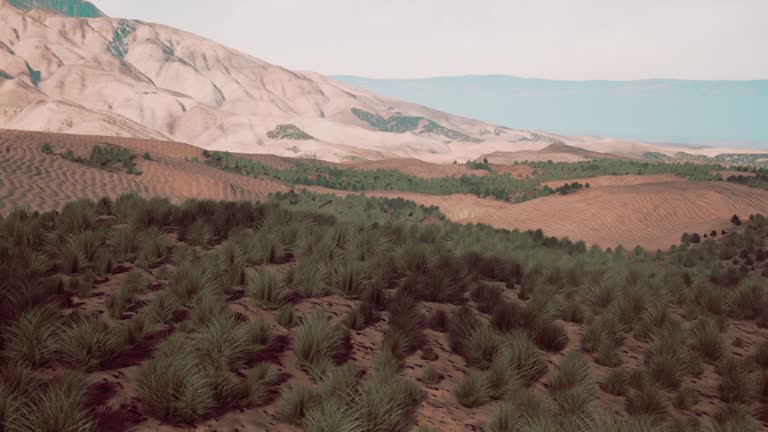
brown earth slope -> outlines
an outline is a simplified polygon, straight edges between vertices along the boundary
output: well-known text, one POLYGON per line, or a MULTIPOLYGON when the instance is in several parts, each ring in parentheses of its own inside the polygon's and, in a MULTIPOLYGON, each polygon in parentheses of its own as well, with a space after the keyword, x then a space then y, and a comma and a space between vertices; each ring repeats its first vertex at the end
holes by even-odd
MULTIPOLYGON (((607 176, 588 179, 594 188, 563 196, 548 196, 516 205, 469 195, 438 196, 400 192, 368 192, 368 195, 409 198, 420 204, 439 206, 450 220, 462 223, 484 223, 502 229, 543 229, 547 235, 570 238, 605 247, 623 245, 628 248, 640 245, 649 249, 666 248, 677 243, 683 232, 707 232, 725 227, 733 213, 745 217, 754 213, 768 213, 768 192, 725 182, 688 182, 672 176, 607 176)), ((201 149, 185 144, 146 140, 9 131, 1 131, 0 136, 0 212, 6 212, 14 206, 23 206, 35 210, 59 209, 65 202, 82 197, 97 199, 104 195, 115 197, 127 192, 137 192, 145 196, 163 196, 177 202, 188 198, 238 200, 259 200, 273 192, 290 190, 288 186, 271 179, 244 177, 212 168, 194 160, 201 157, 201 149), (136 159, 143 176, 136 176, 107 171, 68 161, 57 155, 44 155, 39 148, 48 142, 58 154, 70 149, 80 156, 87 155, 93 145, 107 143, 126 147, 136 154, 151 153, 153 160, 136 159)), ((424 176, 435 176, 444 169, 439 166, 420 162, 409 165, 419 167, 418 173, 424 176)), ((265 155, 251 155, 254 159, 281 166, 288 166, 296 160, 265 155)), ((308 189, 344 195, 348 192, 313 187, 308 189)), ((392 164, 403 168, 409 164, 392 164)))

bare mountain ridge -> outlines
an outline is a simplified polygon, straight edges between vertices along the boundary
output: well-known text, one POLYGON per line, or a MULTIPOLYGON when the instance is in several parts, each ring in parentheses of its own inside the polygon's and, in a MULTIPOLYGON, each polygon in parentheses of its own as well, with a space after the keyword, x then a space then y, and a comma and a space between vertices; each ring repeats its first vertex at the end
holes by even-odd
POLYGON ((249 153, 263 153, 336 161, 366 159, 413 158, 442 163, 472 159, 482 154, 541 149, 558 140, 583 149, 640 157, 649 151, 673 154, 680 149, 589 137, 567 137, 551 134, 510 129, 375 95, 312 72, 293 72, 193 34, 162 25, 105 17, 83 19, 62 14, 81 15, 89 3, 73 1, 0 0, 0 128, 172 140, 212 149, 249 153))

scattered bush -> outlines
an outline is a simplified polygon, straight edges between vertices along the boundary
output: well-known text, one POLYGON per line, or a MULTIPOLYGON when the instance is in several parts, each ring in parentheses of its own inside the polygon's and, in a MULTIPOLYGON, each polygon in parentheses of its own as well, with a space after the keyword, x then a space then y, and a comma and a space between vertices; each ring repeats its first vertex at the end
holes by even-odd
POLYGON ((600 388, 607 393, 618 396, 622 396, 626 394, 629 383, 629 373, 624 369, 619 368, 615 369, 612 369, 606 376, 600 384, 600 388))
POLYGON ((295 314, 295 310, 294 306, 290 304, 287 304, 280 307, 277 314, 276 319, 277 323, 281 326, 287 329, 293 327, 296 323, 297 320, 295 314))
POLYGON ((283 391, 277 403, 277 415, 282 421, 293 424, 300 425, 306 414, 318 401, 318 395, 307 387, 295 385, 289 387, 283 391))
POLYGON ((88 405, 88 386, 87 381, 83 376, 72 374, 67 374, 53 381, 33 403, 30 418, 32 425, 31 430, 38 432, 81 432, 94 430, 96 425, 95 421, 91 416, 88 405))
POLYGON ((119 342, 115 332, 104 322, 97 318, 89 317, 78 317, 62 329, 58 337, 56 346, 57 358, 69 366, 86 370, 92 370, 98 368, 118 354, 119 342))
POLYGON ((321 311, 316 311, 308 316, 295 330, 292 342, 292 349, 298 360, 307 366, 311 367, 320 365, 323 362, 333 362, 335 358, 341 354, 344 349, 347 338, 346 332, 342 327, 331 325, 325 313, 321 311))
POLYGON ((577 353, 569 353, 557 364, 556 375, 549 381, 548 388, 554 401, 561 413, 568 414, 583 414, 588 412, 588 406, 595 397, 594 386, 590 371, 589 366, 583 356, 577 353))
POLYGON ((428 385, 433 385, 438 383, 442 378, 439 372, 431 365, 427 365, 422 371, 422 382, 428 385))
POLYGON ((453 392, 456 399, 462 406, 469 408, 477 407, 486 403, 490 400, 491 394, 491 390, 483 374, 477 371, 471 371, 465 374, 461 381, 455 386, 453 392))
POLYGON ((265 404, 268 400, 273 383, 277 380, 277 376, 268 363, 261 363, 247 373, 245 382, 247 390, 247 399, 250 406, 260 406, 265 404))
POLYGON ((719 329, 715 323, 709 320, 700 320, 692 327, 692 349, 709 361, 716 362, 722 357, 724 349, 719 329))
POLYGON ((3 357, 10 361, 33 367, 42 366, 50 360, 55 352, 56 345, 55 340, 59 330, 59 321, 58 314, 52 307, 44 306, 38 306, 22 313, 13 324, 4 329, 4 342, 3 357))
POLYGON ((639 388, 631 389, 626 397, 626 408, 629 415, 636 416, 645 416, 657 418, 662 418, 666 416, 668 411, 667 406, 667 399, 663 391, 653 384, 641 384, 639 388))
POLYGON ((144 411, 151 416, 168 422, 192 422, 203 419, 210 415, 217 406, 216 395, 216 381, 206 369, 197 360, 195 353, 191 351, 188 343, 180 338, 171 338, 158 348, 154 357, 139 369, 136 381, 138 398, 144 411))
POLYGON ((249 278, 248 282, 247 293, 256 303, 265 308, 271 309, 279 307, 288 300, 286 289, 274 272, 267 270, 262 270, 249 278))

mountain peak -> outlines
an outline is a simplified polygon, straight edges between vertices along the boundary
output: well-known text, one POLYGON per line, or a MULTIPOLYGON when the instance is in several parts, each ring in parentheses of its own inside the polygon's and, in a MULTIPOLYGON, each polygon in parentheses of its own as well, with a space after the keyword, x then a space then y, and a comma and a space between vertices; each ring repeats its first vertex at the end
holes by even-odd
POLYGON ((8 0, 8 3, 17 8, 26 10, 38 8, 50 10, 67 16, 85 18, 94 18, 107 16, 89 1, 77 0, 8 0))

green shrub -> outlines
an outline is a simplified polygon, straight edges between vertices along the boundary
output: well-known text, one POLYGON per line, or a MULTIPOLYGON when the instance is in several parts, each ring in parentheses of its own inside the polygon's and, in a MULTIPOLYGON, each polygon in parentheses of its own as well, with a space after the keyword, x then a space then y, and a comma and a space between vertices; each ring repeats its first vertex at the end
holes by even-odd
POLYGON ((357 432, 362 430, 360 421, 357 416, 357 412, 342 402, 335 399, 323 399, 308 410, 303 421, 303 430, 307 432, 357 432))
POLYGON ((572 352, 567 354, 557 365, 556 374, 549 382, 548 388, 555 403, 560 411, 565 414, 582 414, 588 412, 588 406, 595 397, 594 383, 591 374, 589 366, 583 356, 577 353, 572 352))
POLYGON ((756 347, 752 355, 753 360, 757 366, 763 369, 768 369, 768 341, 763 341, 756 347))
POLYGON ((200 293, 207 290, 211 290, 211 285, 208 277, 204 272, 202 267, 197 262, 186 261, 178 265, 169 282, 168 287, 168 292, 172 294, 179 301, 183 303, 187 303, 200 293))
POLYGON ((59 331, 59 323, 58 312, 50 306, 37 306, 22 313, 13 324, 4 329, 4 348, 2 354, 5 359, 24 365, 35 367, 45 365, 54 355, 56 346, 55 339, 59 331))
POLYGON ((202 364, 213 370, 222 371, 237 368, 244 364, 254 349, 250 341, 250 337, 248 325, 241 322, 229 315, 219 315, 211 318, 200 330, 200 336, 194 341, 194 350, 198 355, 202 364))
POLYGON ((342 400, 346 403, 351 403, 356 399, 356 395, 355 391, 358 385, 357 381, 358 377, 358 369, 354 366, 349 364, 339 367, 329 366, 316 378, 319 384, 320 391, 320 395, 323 399, 336 398, 342 400))
POLYGON ((722 357, 724 350, 723 344, 718 327, 715 323, 709 320, 699 320, 692 328, 692 349, 707 360, 714 362, 718 361, 722 357))
POLYGON ((653 384, 642 384, 636 389, 631 389, 626 397, 626 409, 628 414, 634 416, 644 416, 656 418, 661 418, 667 415, 668 410, 667 407, 668 402, 666 396, 662 390, 653 384))
POLYGON ((560 352, 569 344, 569 338, 564 328, 555 322, 550 320, 543 320, 533 333, 533 342, 541 349, 550 352, 560 352))
POLYGON ((753 416, 749 408, 742 405, 734 404, 730 404, 722 407, 714 414, 713 419, 712 432, 757 432, 762 427, 753 416))
POLYGON ((186 233, 185 240, 191 245, 204 247, 209 245, 212 239, 213 235, 211 228, 202 220, 198 220, 190 225, 186 233))
POLYGON ((331 325, 326 315, 323 311, 315 311, 306 318, 295 330, 292 342, 292 349, 298 360, 307 366, 316 366, 325 361, 326 362, 332 361, 343 351, 347 336, 345 331, 342 327, 331 325))
POLYGON ((59 270, 63 273, 68 274, 74 274, 82 272, 85 266, 85 259, 77 246, 69 242, 64 245, 61 251, 61 254, 59 270))
POLYGON ((310 298, 320 296, 327 292, 326 275, 326 270, 324 265, 318 262, 307 262, 301 261, 294 269, 292 281, 294 287, 302 298, 310 298))
POLYGON ((691 410, 698 402, 698 394, 695 388, 687 386, 682 386, 675 395, 673 403, 675 407, 681 410, 691 410))
POLYGON ((410 417, 410 412, 415 406, 421 396, 421 391, 410 381, 403 378, 386 374, 381 374, 381 370, 377 370, 376 374, 361 391, 359 399, 355 406, 362 424, 362 430, 383 432, 403 430, 407 428, 407 422, 410 417))
POLYGON ((168 247, 166 243, 165 236, 159 229, 153 227, 142 232, 139 236, 139 247, 136 261, 137 265, 143 268, 148 268, 153 267, 165 260, 168 254, 168 247))
POLYGON ((498 286, 480 282, 470 293, 470 297, 477 303, 478 310, 483 313, 488 313, 494 310, 497 305, 501 303, 502 299, 502 288, 498 286))
POLYGON ((389 327, 385 332, 381 347, 389 349, 399 357, 403 357, 423 347, 426 341, 424 333, 424 318, 419 309, 417 301, 408 294, 398 292, 390 302, 387 307, 389 314, 389 327))
POLYGON ((434 361, 438 359, 438 355, 431 346, 428 346, 422 350, 422 354, 420 358, 423 360, 430 361, 434 361))
POLYGON ((531 385, 545 375, 548 369, 547 362, 525 333, 517 332, 513 332, 510 336, 506 337, 501 349, 495 359, 493 367, 505 368, 515 372, 525 385, 531 385))
POLYGON ((500 332, 509 332, 521 326, 520 320, 521 308, 515 303, 502 301, 496 305, 496 306, 493 310, 491 321, 492 325, 500 332))
POLYGON ((205 326, 209 323, 216 319, 231 317, 231 312, 226 303, 224 296, 209 290, 205 290, 196 295, 191 302, 188 319, 185 324, 189 329, 198 329, 205 326))
POLYGON ((178 304, 176 299, 172 294, 167 291, 161 291, 152 299, 146 309, 147 316, 150 322, 155 323, 161 323, 166 324, 172 321, 175 317, 178 310, 178 304))
POLYGON ((444 333, 448 331, 448 316, 447 312, 443 309, 436 309, 429 318, 428 323, 429 328, 436 331, 444 333))
POLYGON ((566 302, 560 312, 560 316, 562 320, 567 322, 580 324, 584 322, 586 318, 586 313, 583 307, 577 300, 571 300, 566 302))
POLYGON ((541 402, 526 392, 520 394, 514 399, 506 400, 502 401, 490 415, 489 428, 491 432, 543 431, 551 431, 560 430, 555 427, 548 428, 536 429, 537 421, 546 417, 546 411, 541 402))
POLYGON ((287 329, 292 328, 296 323, 297 319, 295 315, 295 310, 294 306, 290 304, 287 304, 280 307, 277 314, 276 319, 277 323, 281 326, 287 329))
POLYGON ((510 368, 509 365, 502 361, 495 361, 485 373, 485 378, 488 384, 490 390, 491 398, 496 399, 503 399, 512 397, 518 395, 523 388, 523 384, 516 371, 510 368))
POLYGON ((153 358, 140 367, 136 380, 137 395, 142 408, 146 414, 164 421, 177 422, 194 422, 205 418, 210 415, 217 406, 216 395, 216 381, 205 367, 200 364, 186 341, 172 337, 158 348, 153 358))
POLYGON ((481 321, 477 317, 471 307, 465 305, 453 312, 448 321, 448 333, 451 349, 455 352, 463 355, 466 351, 466 346, 473 332, 481 325, 481 321))
POLYGON ((344 320, 344 324, 352 330, 361 331, 379 320, 379 317, 374 308, 374 306, 366 302, 361 302, 351 311, 347 315, 344 320))
POLYGON ((140 271, 134 270, 128 274, 121 287, 108 298, 106 304, 109 315, 114 319, 121 319, 126 310, 130 307, 134 300, 136 295, 144 291, 146 287, 146 280, 140 271))
POLYGON ((354 299, 360 298, 364 292, 369 282, 362 263, 357 261, 338 261, 330 269, 329 274, 330 286, 335 292, 344 297, 354 299))
POLYGON ((488 325, 481 325, 474 329, 469 335, 464 347, 465 357, 468 363, 481 369, 487 369, 490 365, 501 347, 502 340, 488 325))
POLYGON ((282 284, 279 278, 274 272, 267 270, 262 270, 249 278, 247 289, 247 293, 256 303, 265 308, 278 308, 288 300, 286 287, 282 284))
POLYGON ((428 385, 432 385, 436 384, 441 380, 441 376, 439 372, 431 365, 426 365, 422 371, 422 376, 421 378, 424 383, 428 385))
POLYGON ((273 384, 277 379, 277 375, 272 369, 270 364, 266 363, 261 363, 248 372, 246 376, 247 399, 250 406, 261 406, 268 402, 270 391, 273 384))
POLYGON ((32 430, 39 432, 86 432, 94 430, 96 425, 91 415, 88 404, 88 382, 81 375, 67 374, 53 381, 41 395, 34 401, 30 418, 33 425, 32 430))
POLYGON ((92 370, 102 366, 117 355, 120 341, 113 330, 104 322, 97 318, 91 317, 77 317, 71 323, 63 328, 58 336, 56 346, 57 358, 69 366, 86 370, 92 370))
POLYGON ((618 396, 622 396, 626 394, 629 383, 629 373, 624 369, 619 368, 615 369, 612 368, 600 384, 600 388, 607 393, 618 396))
POLYGON ((472 408, 480 406, 488 402, 491 396, 491 389, 483 374, 477 371, 469 371, 455 387, 453 392, 456 399, 463 407, 472 408))
POLYGON ((257 316, 253 321, 248 324, 248 334, 250 342, 256 350, 262 350, 268 348, 272 343, 274 339, 271 325, 266 322, 261 316, 257 316))
POLYGON ((317 393, 306 387, 298 385, 294 385, 289 387, 283 391, 277 403, 277 417, 284 422, 298 425, 302 422, 307 412, 317 403, 319 398, 317 393))
POLYGON ((656 382, 668 388, 678 388, 684 376, 689 372, 691 363, 691 356, 685 343, 684 337, 681 332, 673 331, 667 331, 659 334, 653 339, 647 353, 646 358, 649 372, 656 382))
POLYGON ((45 143, 41 145, 41 152, 44 154, 49 155, 53 153, 53 150, 50 144, 49 143, 45 143))
POLYGON ((728 403, 746 403, 751 401, 755 395, 756 389, 756 377, 749 371, 744 363, 731 356, 726 356, 721 359, 716 368, 721 378, 718 388, 719 396, 722 401, 728 403))

